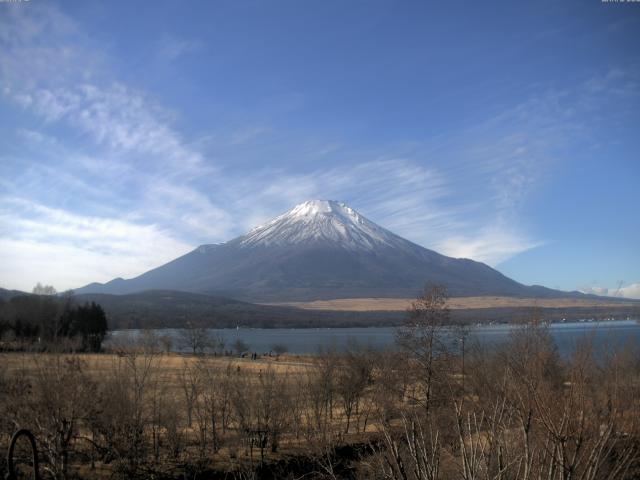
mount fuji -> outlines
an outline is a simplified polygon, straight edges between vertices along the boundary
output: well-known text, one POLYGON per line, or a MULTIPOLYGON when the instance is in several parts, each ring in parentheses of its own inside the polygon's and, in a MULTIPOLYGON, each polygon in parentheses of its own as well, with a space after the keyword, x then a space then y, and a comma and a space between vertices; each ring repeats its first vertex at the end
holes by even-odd
POLYGON ((127 294, 149 290, 172 290, 221 295, 257 302, 301 301, 366 297, 406 298, 415 297, 427 282, 444 284, 451 296, 466 296, 567 297, 567 293, 536 286, 524 286, 485 264, 468 259, 451 258, 413 243, 379 226, 342 202, 315 200, 302 203, 285 213, 239 237, 222 244, 203 245, 183 256, 129 280, 118 278, 104 284, 94 283, 78 289, 77 293, 127 294))

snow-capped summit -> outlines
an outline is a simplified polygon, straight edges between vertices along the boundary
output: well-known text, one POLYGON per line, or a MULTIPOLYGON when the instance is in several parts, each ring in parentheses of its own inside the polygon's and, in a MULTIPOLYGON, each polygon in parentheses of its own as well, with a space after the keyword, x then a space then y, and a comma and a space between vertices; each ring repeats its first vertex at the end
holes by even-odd
POLYGON ((345 211, 349 214, 355 213, 352 209, 343 203, 332 200, 310 200, 297 205, 296 205, 284 215, 298 216, 305 217, 303 216, 315 215, 323 213, 329 213, 345 211))
POLYGON ((303 244, 332 243, 346 249, 371 249, 380 245, 391 245, 406 241, 368 220, 346 204, 331 200, 311 200, 297 205, 290 210, 267 223, 252 230, 240 240, 240 244, 246 246, 281 246, 303 244))

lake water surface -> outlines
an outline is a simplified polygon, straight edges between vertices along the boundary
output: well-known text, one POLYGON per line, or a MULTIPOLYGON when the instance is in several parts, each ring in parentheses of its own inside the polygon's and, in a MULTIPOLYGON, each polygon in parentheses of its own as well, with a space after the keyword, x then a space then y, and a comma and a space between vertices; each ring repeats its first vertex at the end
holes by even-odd
MULTIPOLYGON (((335 348, 342 351, 351 343, 356 342, 360 345, 379 349, 394 347, 396 327, 379 327, 361 328, 298 329, 253 329, 249 328, 229 329, 209 329, 211 335, 218 335, 223 338, 227 349, 231 351, 233 342, 240 340, 246 343, 252 352, 264 353, 270 351, 277 344, 286 346, 290 353, 303 354, 315 354, 321 349, 335 348)), ((557 323, 549 325, 549 330, 562 355, 569 355, 580 341, 591 338, 597 348, 619 348, 628 343, 640 345, 640 323, 634 320, 619 320, 615 321, 557 323)), ((468 329, 467 344, 476 342, 485 345, 497 344, 508 340, 510 332, 517 326, 501 324, 496 325, 473 326, 468 329)), ((182 340, 183 336, 180 329, 155 330, 157 335, 170 335, 173 339, 173 350, 178 351, 188 350, 182 340)), ((111 341, 117 341, 128 336, 135 338, 141 334, 142 330, 119 330, 111 333, 111 341)))

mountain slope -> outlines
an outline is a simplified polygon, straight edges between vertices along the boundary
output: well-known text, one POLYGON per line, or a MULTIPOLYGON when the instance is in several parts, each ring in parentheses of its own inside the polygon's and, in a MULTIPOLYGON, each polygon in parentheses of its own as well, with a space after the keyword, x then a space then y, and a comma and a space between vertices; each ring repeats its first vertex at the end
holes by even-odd
POLYGON ((2 288, 0 288, 0 299, 3 300, 8 300, 16 296, 29 295, 31 294, 24 292, 17 290, 10 290, 2 288))
POLYGON ((122 294, 154 289, 167 289, 229 296, 254 301, 286 301, 362 297, 414 297, 427 281, 445 284, 452 296, 494 295, 550 297, 567 296, 567 293, 538 287, 527 287, 508 278, 485 264, 467 259, 455 259, 421 247, 377 225, 342 203, 331 201, 310 201, 299 205, 245 235, 222 244, 204 245, 185 255, 130 280, 116 279, 104 284, 94 284, 78 289, 78 293, 101 293, 122 294))

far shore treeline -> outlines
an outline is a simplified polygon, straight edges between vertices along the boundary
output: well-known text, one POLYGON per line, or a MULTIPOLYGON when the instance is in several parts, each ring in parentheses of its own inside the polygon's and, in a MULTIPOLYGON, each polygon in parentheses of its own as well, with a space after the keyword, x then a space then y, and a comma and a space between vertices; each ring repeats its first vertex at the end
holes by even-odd
MULTIPOLYGON (((154 290, 122 295, 96 294, 76 294, 77 303, 94 302, 102 306, 108 318, 110 330, 127 329, 146 329, 183 328, 188 323, 207 328, 234 328, 238 326, 254 328, 328 328, 351 327, 392 327, 401 325, 406 317, 406 311, 365 311, 307 310, 286 306, 250 303, 222 296, 163 290, 154 290)), ((619 318, 638 318, 640 311, 640 302, 598 307, 581 307, 535 308, 539 315, 546 321, 619 318)), ((531 314, 531 307, 494 307, 484 308, 455 309, 451 311, 451 320, 457 323, 473 324, 482 323, 509 323, 525 321, 531 314)))
POLYGON ((33 295, 19 295, 6 300, 0 299, 0 339, 5 349, 37 349, 46 350, 51 348, 90 352, 99 352, 108 329, 107 317, 102 307, 94 302, 79 303, 70 292, 59 296, 52 292, 41 293, 36 287, 33 295))

